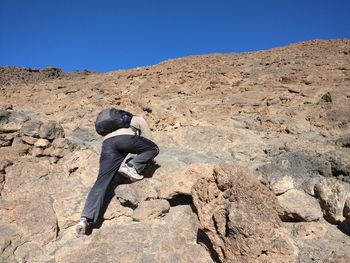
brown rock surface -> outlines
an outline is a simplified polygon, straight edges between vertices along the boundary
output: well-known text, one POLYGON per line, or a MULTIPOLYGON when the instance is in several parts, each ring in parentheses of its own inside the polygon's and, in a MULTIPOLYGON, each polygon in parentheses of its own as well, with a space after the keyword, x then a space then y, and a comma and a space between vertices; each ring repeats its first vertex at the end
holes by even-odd
MULTIPOLYGON (((218 255, 228 262, 243 262, 251 255, 262 255, 258 258, 252 258, 253 262, 263 262, 271 258, 280 260, 278 255, 285 254, 286 261, 303 262, 321 262, 328 258, 350 257, 348 232, 341 226, 331 225, 327 222, 305 223, 282 223, 277 215, 275 194, 282 195, 294 189, 301 190, 320 201, 326 217, 337 223, 348 217, 349 204, 342 206, 343 194, 341 187, 331 188, 340 190, 334 196, 330 194, 320 195, 315 187, 326 177, 336 178, 347 186, 350 181, 349 127, 350 105, 350 43, 349 38, 329 41, 315 40, 264 51, 238 54, 216 54, 188 57, 166 61, 154 66, 96 74, 88 72, 66 73, 56 68, 48 68, 43 70, 0 67, 0 262, 79 262, 85 258, 95 262, 115 262, 115 257, 128 262, 219 262, 218 255), (76 238, 73 227, 80 215, 87 194, 97 175, 101 139, 94 130, 94 121, 101 108, 116 106, 147 118, 160 151, 156 166, 147 171, 145 179, 136 183, 115 180, 118 187, 110 192, 111 200, 100 228, 94 230, 90 236, 76 238), (206 222, 208 229, 199 230, 191 198, 191 189, 199 178, 202 183, 203 202, 223 201, 227 206, 212 207, 219 212, 206 222), (223 177, 216 182, 212 176, 214 165, 219 163, 244 166, 251 170, 267 188, 262 188, 250 175, 247 183, 223 177), (169 212, 156 220, 133 222, 132 215, 142 203, 152 199, 166 199, 170 204, 169 212), (226 248, 233 236, 244 244, 242 255, 235 256, 231 249, 215 252, 214 248, 226 248), (41 137, 51 142, 46 149, 34 146, 41 137), (217 224, 216 233, 223 234, 223 239, 215 238, 215 245, 210 240, 214 235, 213 222, 217 224), (246 186, 250 181, 254 189, 237 190, 236 185, 246 186), (36 220, 41 227, 31 226, 31 219, 36 220), (256 240, 247 238, 258 233, 262 234, 256 240), (260 246, 275 250, 255 250, 260 246), (205 233, 213 229, 212 236, 205 233), (234 210, 225 214, 229 207, 234 210), (227 228, 229 237, 224 236, 227 228)), ((203 208, 197 210, 201 221, 214 213, 203 208)))
POLYGON ((210 178, 200 179, 193 188, 192 193, 194 203, 198 212, 200 223, 200 227, 208 236, 211 241, 216 252, 221 261, 226 262, 295 262, 296 251, 287 229, 283 228, 282 223, 278 215, 279 207, 275 196, 250 173, 246 170, 239 167, 223 166, 217 166, 214 170, 214 177, 210 178))
POLYGON ((339 181, 333 178, 324 178, 315 186, 317 198, 318 198, 324 214, 324 218, 329 222, 334 224, 341 223, 345 219, 343 213, 345 206, 346 201, 350 196, 350 185, 339 181))

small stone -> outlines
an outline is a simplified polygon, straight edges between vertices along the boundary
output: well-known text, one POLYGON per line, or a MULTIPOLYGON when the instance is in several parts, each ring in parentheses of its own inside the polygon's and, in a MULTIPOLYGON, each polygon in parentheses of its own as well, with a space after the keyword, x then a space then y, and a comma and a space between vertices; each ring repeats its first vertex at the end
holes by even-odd
POLYGON ((36 143, 37 139, 32 137, 24 136, 21 137, 21 138, 23 142, 30 145, 34 145, 36 143))
POLYGON ((35 142, 34 146, 37 147, 41 148, 45 148, 49 147, 50 143, 48 140, 44 139, 39 139, 35 142))
POLYGON ((281 178, 277 178, 277 180, 271 183, 270 188, 276 195, 282 194, 289 190, 294 188, 294 181, 292 177, 290 176, 285 176, 281 178))
POLYGON ((45 151, 41 148, 33 148, 32 152, 32 156, 37 157, 42 157, 44 156, 43 152, 45 151))
POLYGON ((46 156, 48 156, 60 158, 64 157, 65 153, 65 150, 63 149, 58 148, 56 149, 52 147, 48 147, 50 148, 46 148, 43 153, 46 156))
POLYGON ((61 148, 68 149, 69 147, 69 143, 68 139, 64 138, 58 138, 54 140, 52 144, 55 148, 61 148))

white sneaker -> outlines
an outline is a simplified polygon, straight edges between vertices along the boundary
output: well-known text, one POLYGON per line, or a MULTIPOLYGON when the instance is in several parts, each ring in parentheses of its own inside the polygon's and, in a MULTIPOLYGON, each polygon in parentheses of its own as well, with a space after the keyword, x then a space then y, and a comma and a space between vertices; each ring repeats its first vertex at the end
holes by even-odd
POLYGON ((82 235, 86 234, 87 226, 88 228, 89 224, 86 218, 81 218, 79 222, 76 226, 76 232, 78 235, 82 235))
POLYGON ((144 177, 142 175, 138 174, 135 168, 134 167, 130 167, 126 164, 124 164, 120 167, 119 171, 122 175, 128 178, 132 181, 138 181, 143 179, 144 177))

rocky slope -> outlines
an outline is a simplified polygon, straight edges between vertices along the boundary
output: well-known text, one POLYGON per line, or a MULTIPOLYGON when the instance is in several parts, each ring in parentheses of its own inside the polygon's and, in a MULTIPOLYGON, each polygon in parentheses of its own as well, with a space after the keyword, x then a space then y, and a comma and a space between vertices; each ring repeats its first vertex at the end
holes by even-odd
POLYGON ((166 61, 155 66, 103 73, 82 72, 69 74, 53 68, 43 70, 8 68, 0 68, 0 262, 350 262, 350 224, 350 39, 328 41, 316 40, 259 52, 235 54, 213 54, 205 56, 195 56, 166 61), (133 184, 117 176, 106 199, 106 210, 99 226, 89 236, 77 237, 74 229, 89 189, 96 178, 101 140, 95 133, 93 123, 101 108, 116 106, 144 116, 148 120, 161 153, 157 158, 157 164, 147 171, 145 179, 133 184))

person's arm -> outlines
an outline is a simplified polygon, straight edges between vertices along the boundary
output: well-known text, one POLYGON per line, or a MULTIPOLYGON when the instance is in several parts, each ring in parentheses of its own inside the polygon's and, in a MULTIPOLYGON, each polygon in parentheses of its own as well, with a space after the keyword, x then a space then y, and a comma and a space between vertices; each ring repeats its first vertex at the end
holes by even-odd
POLYGON ((131 120, 131 126, 132 126, 140 130, 141 132, 141 136, 142 136, 150 140, 154 140, 153 139, 150 128, 149 127, 146 121, 143 117, 139 116, 133 116, 131 120))

